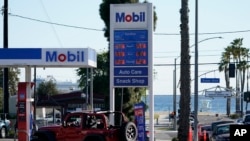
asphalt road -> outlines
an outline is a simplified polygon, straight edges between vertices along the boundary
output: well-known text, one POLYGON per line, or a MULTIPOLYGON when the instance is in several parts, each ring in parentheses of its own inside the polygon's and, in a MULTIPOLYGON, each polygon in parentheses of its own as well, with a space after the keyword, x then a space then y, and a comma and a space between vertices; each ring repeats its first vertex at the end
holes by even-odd
MULTIPOLYGON (((170 131, 172 130, 167 131, 161 130, 156 130, 161 127, 162 127, 161 121, 159 121, 159 125, 156 125, 155 128, 156 131, 155 134, 156 141, 170 141, 173 139, 171 138, 177 137, 177 131, 170 131)), ((224 115, 217 115, 219 116, 213 115, 208 115, 204 114, 206 115, 198 115, 198 118, 199 124, 210 124, 215 121, 222 120, 228 120, 229 118, 224 115)))

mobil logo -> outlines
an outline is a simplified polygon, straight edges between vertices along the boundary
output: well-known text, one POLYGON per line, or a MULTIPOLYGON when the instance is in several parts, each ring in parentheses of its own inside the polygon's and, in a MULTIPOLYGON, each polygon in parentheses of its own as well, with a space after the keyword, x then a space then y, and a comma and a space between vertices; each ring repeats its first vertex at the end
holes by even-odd
POLYGON ((46 51, 46 62, 84 62, 84 51, 77 51, 71 52, 73 51, 68 51, 64 53, 59 52, 61 53, 58 52, 58 51, 46 51))
POLYGON ((139 12, 137 13, 133 12, 130 14, 123 12, 116 12, 115 16, 116 22, 145 22, 145 12, 139 12))

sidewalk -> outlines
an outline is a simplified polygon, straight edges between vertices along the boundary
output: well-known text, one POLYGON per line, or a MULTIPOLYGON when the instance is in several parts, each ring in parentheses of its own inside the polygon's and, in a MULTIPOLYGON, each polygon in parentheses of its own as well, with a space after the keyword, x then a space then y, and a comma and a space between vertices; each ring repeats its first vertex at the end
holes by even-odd
MULTIPOLYGON (((155 133, 154 136, 156 139, 156 141, 170 141, 173 139, 171 138, 177 137, 177 131, 173 131, 173 124, 170 120, 169 122, 168 114, 163 112, 159 114, 158 123, 156 119, 154 119, 154 129, 155 133)), ((214 121, 222 120, 227 119, 229 118, 222 114, 216 116, 215 114, 207 112, 199 112, 198 115, 198 119, 199 123, 206 124, 208 124, 214 121)), ((146 122, 146 127, 149 128, 149 120, 147 117, 146 122)))

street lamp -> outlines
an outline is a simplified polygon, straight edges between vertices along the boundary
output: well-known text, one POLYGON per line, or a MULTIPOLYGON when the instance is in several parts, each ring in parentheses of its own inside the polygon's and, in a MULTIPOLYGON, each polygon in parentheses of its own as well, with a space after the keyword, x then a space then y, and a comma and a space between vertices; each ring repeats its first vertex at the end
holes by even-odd
MULTIPOLYGON (((180 56, 179 56, 174 59, 174 64, 173 77, 174 75, 173 79, 174 77, 173 82, 173 111, 176 112, 176 96, 177 92, 176 91, 177 87, 176 80, 176 64, 177 66, 176 62, 179 57, 180 59, 180 56)), ((220 36, 216 36, 214 37, 206 38, 198 42, 199 43, 209 40, 216 39, 222 39, 222 37, 220 36)), ((174 123, 173 125, 175 131, 176 129, 176 116, 174 116, 174 123)), ((196 45, 194 44, 190 46, 190 48, 196 45)))
MULTIPOLYGON (((222 37, 220 36, 216 36, 214 37, 206 38, 202 40, 198 41, 198 43, 200 43, 208 40, 215 39, 222 39, 222 37)), ((195 46, 197 44, 194 44, 190 46, 190 48, 195 46)))

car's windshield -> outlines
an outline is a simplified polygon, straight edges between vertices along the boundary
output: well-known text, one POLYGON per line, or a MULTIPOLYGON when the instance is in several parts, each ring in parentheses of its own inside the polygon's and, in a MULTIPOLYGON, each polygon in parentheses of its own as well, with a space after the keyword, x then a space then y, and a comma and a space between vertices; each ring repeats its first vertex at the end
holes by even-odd
POLYGON ((233 123, 235 121, 216 121, 218 122, 214 122, 211 124, 212 132, 214 133, 216 129, 216 126, 222 124, 229 123, 233 123))
POLYGON ((230 131, 230 125, 223 125, 225 126, 221 126, 217 127, 216 133, 217 135, 229 133, 230 131))
POLYGON ((245 122, 250 122, 250 115, 247 115, 245 118, 245 122))

